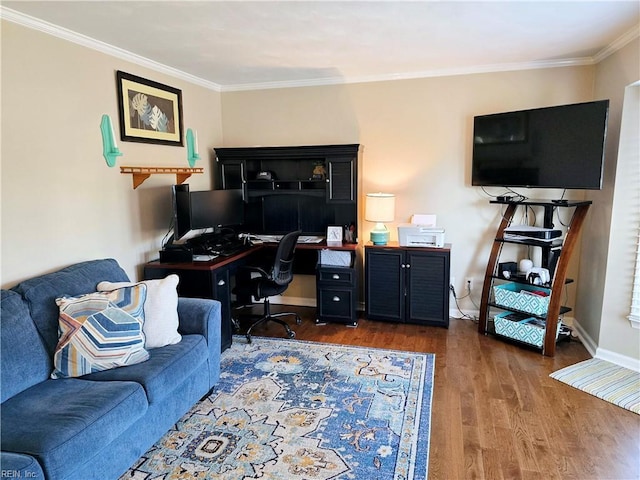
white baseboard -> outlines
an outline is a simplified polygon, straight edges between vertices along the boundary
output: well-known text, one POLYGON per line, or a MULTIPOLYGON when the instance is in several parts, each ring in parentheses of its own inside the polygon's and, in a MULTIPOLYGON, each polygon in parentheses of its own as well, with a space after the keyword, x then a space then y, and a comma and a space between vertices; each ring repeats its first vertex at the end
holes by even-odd
POLYGON ((285 296, 277 295, 270 298, 270 303, 273 304, 287 305, 307 307, 316 307, 317 303, 315 298, 296 297, 290 296, 285 296))
POLYGON ((626 356, 600 347, 597 344, 580 325, 579 322, 574 319, 573 326, 581 341, 587 350, 592 356, 640 373, 640 360, 635 358, 626 356))
POLYGON ((479 318, 479 310, 469 310, 465 309, 463 310, 456 307, 450 307, 449 312, 449 317, 452 318, 460 319, 464 317, 464 319, 468 319, 468 317, 475 319, 479 318))
POLYGON ((640 360, 631 357, 625 356, 599 347, 596 349, 596 353, 595 357, 634 371, 636 372, 640 372, 640 360))
POLYGON ((574 331, 577 335, 583 345, 591 356, 595 357, 597 348, 597 344, 588 334, 581 326, 579 322, 574 318, 572 322, 572 326, 574 331))

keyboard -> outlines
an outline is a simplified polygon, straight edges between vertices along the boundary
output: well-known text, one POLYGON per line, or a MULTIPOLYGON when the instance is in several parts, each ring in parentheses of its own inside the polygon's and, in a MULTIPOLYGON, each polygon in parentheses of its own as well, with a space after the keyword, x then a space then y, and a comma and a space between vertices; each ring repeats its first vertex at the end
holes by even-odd
POLYGON ((192 256, 192 260, 195 262, 202 262, 211 261, 215 259, 218 255, 211 254, 209 255, 201 254, 197 254, 192 256))
POLYGON ((319 243, 325 240, 323 236, 304 235, 302 235, 298 238, 297 243, 319 243))
MULTIPOLYGON (((298 237, 297 243, 319 243, 325 240, 323 236, 307 235, 302 235, 298 237)), ((282 239, 283 235, 255 235, 254 237, 258 240, 265 243, 278 243, 282 239)))

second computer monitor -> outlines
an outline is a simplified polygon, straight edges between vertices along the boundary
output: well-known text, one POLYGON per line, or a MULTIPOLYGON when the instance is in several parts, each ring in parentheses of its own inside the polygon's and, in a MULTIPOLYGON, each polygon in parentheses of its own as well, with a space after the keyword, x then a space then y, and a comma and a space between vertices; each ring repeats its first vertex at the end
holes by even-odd
POLYGON ((191 229, 197 229, 231 227, 242 225, 244 222, 244 202, 242 196, 242 190, 210 190, 206 191, 194 191, 190 193, 191 213, 191 229))

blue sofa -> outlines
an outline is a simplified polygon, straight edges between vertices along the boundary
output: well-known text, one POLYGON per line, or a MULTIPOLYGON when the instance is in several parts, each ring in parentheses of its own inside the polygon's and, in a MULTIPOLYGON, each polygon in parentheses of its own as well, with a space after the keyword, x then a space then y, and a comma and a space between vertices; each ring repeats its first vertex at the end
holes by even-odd
POLYGON ((142 363, 94 373, 76 378, 51 379, 54 352, 58 339, 58 307, 54 299, 63 295, 76 296, 95 291, 100 281, 129 281, 126 274, 113 258, 85 262, 24 281, 9 290, 1 290, 0 414, 2 475, 16 478, 77 479, 117 479, 218 382, 220 363, 220 303, 213 300, 182 298, 178 300, 179 329, 182 339, 179 343, 149 350, 150 358, 142 363))

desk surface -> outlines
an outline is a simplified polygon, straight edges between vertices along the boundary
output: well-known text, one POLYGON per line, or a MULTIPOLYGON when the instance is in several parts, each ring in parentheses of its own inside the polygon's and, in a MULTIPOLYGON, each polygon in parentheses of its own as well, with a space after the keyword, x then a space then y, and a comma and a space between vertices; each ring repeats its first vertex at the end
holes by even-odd
MULTIPOLYGON (((277 247, 278 243, 264 243, 254 245, 247 249, 230 256, 219 256, 212 260, 208 261, 176 262, 169 262, 161 263, 158 259, 145 264, 145 268, 171 268, 181 270, 212 270, 223 267, 255 253, 266 248, 273 248, 277 247)), ((346 251, 356 251, 357 244, 346 243, 335 245, 329 245, 325 241, 318 243, 299 243, 296 247, 297 250, 319 250, 326 249, 346 251)))

